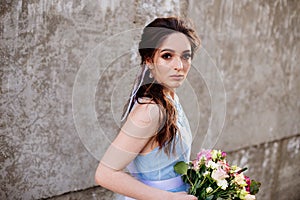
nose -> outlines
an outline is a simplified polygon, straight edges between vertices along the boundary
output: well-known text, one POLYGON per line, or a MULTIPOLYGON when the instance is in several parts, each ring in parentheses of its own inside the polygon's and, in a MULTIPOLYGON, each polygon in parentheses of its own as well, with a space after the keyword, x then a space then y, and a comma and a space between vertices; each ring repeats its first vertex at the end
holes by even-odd
POLYGON ((180 56, 176 56, 175 60, 174 58, 174 62, 173 65, 174 63, 174 68, 175 70, 179 70, 183 69, 183 64, 180 56))

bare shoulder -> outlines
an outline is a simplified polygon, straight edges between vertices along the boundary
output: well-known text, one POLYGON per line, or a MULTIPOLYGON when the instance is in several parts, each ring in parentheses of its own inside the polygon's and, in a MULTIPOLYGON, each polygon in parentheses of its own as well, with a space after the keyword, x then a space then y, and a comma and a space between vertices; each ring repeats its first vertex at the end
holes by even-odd
POLYGON ((151 137, 155 134, 156 134, 160 126, 162 115, 161 106, 151 101, 147 102, 141 102, 136 104, 133 109, 129 114, 126 121, 123 126, 122 131, 128 135, 135 137, 142 138, 147 138, 151 137))
POLYGON ((157 104, 152 100, 148 98, 141 98, 143 99, 139 99, 139 101, 129 115, 129 119, 130 118, 136 122, 137 122, 154 125, 154 124, 158 123, 162 113, 162 107, 158 104, 157 104))

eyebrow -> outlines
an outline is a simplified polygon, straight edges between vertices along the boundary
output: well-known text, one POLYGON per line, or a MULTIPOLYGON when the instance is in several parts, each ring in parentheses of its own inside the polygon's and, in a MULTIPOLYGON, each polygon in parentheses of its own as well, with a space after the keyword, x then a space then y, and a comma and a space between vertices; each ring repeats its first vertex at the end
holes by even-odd
MULTIPOLYGON (((159 52, 161 53, 167 51, 169 51, 173 53, 176 51, 172 49, 163 49, 159 52)), ((181 53, 191 52, 191 50, 186 50, 181 53)))

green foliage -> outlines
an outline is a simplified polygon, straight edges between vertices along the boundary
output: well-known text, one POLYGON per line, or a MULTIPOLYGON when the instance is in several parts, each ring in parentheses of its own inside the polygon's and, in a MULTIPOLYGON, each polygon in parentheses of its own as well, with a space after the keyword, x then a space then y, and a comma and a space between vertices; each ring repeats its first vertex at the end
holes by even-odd
POLYGON ((251 180, 250 188, 250 192, 251 194, 255 194, 259 192, 259 188, 261 185, 261 183, 254 180, 251 180))
POLYGON ((188 166, 188 164, 182 161, 181 161, 177 163, 176 163, 174 167, 175 172, 179 174, 183 175, 187 174, 188 166))

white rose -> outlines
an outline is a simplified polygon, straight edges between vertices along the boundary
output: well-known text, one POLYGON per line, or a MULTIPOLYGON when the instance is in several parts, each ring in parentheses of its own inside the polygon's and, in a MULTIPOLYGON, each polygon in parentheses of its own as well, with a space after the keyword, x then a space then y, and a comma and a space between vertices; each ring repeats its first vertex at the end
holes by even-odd
POLYGON ((256 200, 255 195, 248 194, 245 196, 245 200, 255 200, 255 198, 256 200))

